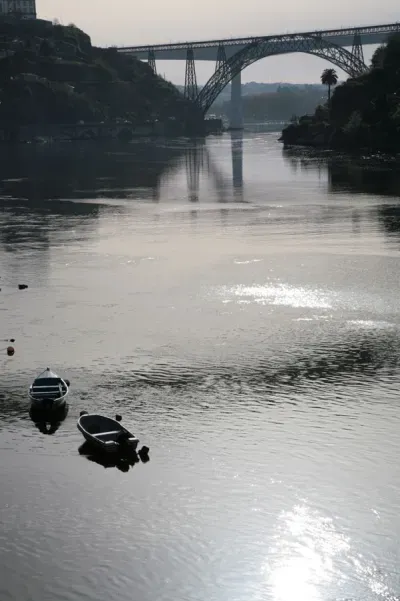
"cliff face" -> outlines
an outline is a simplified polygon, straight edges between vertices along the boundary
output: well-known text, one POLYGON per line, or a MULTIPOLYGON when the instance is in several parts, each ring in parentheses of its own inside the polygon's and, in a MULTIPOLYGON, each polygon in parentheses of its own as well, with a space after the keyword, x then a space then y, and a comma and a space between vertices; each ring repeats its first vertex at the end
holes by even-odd
POLYGON ((368 72, 357 78, 351 78, 334 90, 330 106, 319 106, 313 116, 306 116, 283 130, 281 140, 288 145, 305 145, 350 150, 364 149, 394 153, 400 152, 400 36, 394 36, 386 45, 375 52, 368 72))
POLYGON ((121 55, 114 49, 101 49, 92 46, 89 36, 74 26, 55 25, 46 21, 26 21, 0 20, 0 123, 20 125, 47 123, 76 123, 80 121, 98 121, 124 119, 138 125, 151 121, 172 121, 183 124, 188 118, 202 119, 195 106, 184 99, 175 87, 156 75, 147 64, 130 57, 121 55))

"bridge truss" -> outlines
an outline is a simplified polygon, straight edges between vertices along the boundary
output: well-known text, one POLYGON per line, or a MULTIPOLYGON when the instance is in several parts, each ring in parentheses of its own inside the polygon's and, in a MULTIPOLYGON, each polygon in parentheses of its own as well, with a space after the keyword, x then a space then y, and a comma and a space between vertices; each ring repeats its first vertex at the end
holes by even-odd
POLYGON ((330 62, 352 77, 359 75, 367 69, 364 58, 362 42, 369 44, 383 43, 391 34, 400 33, 400 22, 390 24, 356 27, 270 36, 198 41, 119 48, 120 53, 132 55, 147 60, 152 69, 156 72, 156 57, 165 60, 186 60, 185 97, 196 103, 205 114, 226 85, 251 64, 266 57, 299 52, 317 56, 330 62), (195 60, 216 60, 215 72, 200 91, 197 82, 195 64, 195 60))
POLYGON ((352 77, 362 74, 367 68, 359 52, 351 52, 318 36, 290 36, 280 38, 278 43, 274 40, 267 39, 250 43, 228 59, 218 65, 214 73, 199 93, 195 100, 205 114, 228 83, 246 67, 257 61, 270 56, 299 52, 310 54, 327 60, 344 71, 352 77))

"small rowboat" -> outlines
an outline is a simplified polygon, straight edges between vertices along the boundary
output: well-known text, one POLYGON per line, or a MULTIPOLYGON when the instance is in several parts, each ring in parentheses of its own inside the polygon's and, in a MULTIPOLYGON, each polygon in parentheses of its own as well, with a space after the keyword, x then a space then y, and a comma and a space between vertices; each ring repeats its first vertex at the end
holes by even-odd
POLYGON ((77 426, 87 442, 98 449, 107 452, 117 453, 118 452, 135 451, 140 440, 137 438, 117 421, 113 419, 97 414, 91 414, 85 413, 78 418, 77 426))
POLYGON ((33 407, 45 409, 58 409, 65 405, 67 396, 69 392, 69 388, 70 384, 68 380, 64 380, 48 368, 38 376, 36 378, 29 389, 29 397, 32 402, 33 407))

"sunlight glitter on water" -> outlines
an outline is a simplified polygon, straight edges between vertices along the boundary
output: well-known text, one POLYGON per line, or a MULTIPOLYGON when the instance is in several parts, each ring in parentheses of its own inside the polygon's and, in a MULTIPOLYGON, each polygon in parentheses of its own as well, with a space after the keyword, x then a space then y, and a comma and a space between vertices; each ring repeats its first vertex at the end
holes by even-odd
POLYGON ((271 565, 266 564, 263 569, 266 579, 273 592, 273 601, 321 601, 321 586, 329 583, 334 576, 334 561, 336 557, 346 554, 350 547, 348 540, 336 530, 332 520, 321 516, 304 505, 294 507, 292 511, 281 514, 276 537, 277 541, 273 553, 277 558, 271 565))
POLYGON ((243 301, 252 302, 264 305, 275 305, 288 306, 296 308, 307 308, 332 309, 332 302, 327 293, 317 289, 310 289, 303 287, 295 287, 285 284, 278 284, 276 285, 263 285, 246 286, 240 285, 223 291, 224 296, 233 296, 237 298, 239 302, 243 301))
POLYGON ((349 326, 355 326, 360 329, 371 330, 382 330, 396 328, 397 324, 384 321, 374 320, 349 320, 348 323, 349 326))

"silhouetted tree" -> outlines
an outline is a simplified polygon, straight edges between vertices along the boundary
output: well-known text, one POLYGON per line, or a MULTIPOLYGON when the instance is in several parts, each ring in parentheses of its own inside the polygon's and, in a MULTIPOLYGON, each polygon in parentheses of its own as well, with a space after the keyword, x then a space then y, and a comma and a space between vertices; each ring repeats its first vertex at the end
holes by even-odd
POLYGON ((331 96, 331 88, 337 84, 338 80, 338 76, 335 70, 331 68, 329 68, 324 70, 321 76, 321 82, 322 84, 327 86, 328 88, 328 102, 330 106, 331 96))
POLYGON ((371 64, 372 68, 382 68, 386 51, 386 47, 384 46, 379 46, 375 51, 373 55, 371 60, 371 64))

